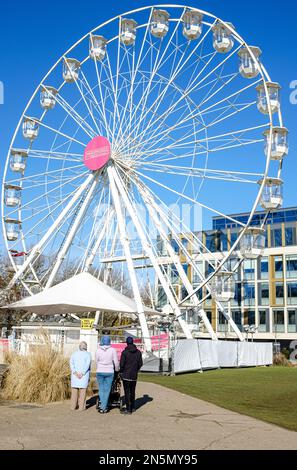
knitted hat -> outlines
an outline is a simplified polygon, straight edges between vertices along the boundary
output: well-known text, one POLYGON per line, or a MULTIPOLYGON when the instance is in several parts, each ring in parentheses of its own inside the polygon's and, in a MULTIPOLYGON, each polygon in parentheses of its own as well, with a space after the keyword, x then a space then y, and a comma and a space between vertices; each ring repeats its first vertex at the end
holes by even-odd
POLYGON ((107 335, 103 335, 105 336, 102 336, 100 344, 103 346, 109 346, 110 344, 110 337, 107 335))

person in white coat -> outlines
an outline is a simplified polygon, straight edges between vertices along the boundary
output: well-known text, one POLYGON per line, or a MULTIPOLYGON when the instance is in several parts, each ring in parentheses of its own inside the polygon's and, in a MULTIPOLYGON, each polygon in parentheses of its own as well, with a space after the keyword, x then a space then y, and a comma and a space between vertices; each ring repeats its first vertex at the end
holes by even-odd
POLYGON ((91 361, 92 360, 91 355, 87 350, 87 345, 84 341, 79 344, 79 350, 74 352, 71 356, 70 360, 71 376, 71 410, 76 410, 77 408, 81 411, 85 410, 86 406, 86 389, 87 389, 90 377, 91 361))

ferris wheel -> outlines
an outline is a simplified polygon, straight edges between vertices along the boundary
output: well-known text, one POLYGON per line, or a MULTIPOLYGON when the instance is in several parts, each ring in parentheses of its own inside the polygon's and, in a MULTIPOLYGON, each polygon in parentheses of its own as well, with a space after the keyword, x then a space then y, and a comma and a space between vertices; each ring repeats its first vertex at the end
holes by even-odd
POLYGON ((149 337, 143 306, 144 291, 155 308, 155 286, 160 286, 186 337, 193 337, 182 315, 182 307, 186 300, 197 309, 211 337, 216 340, 216 335, 203 309, 203 297, 211 295, 239 338, 243 335, 223 307, 233 297, 232 274, 227 262, 234 253, 240 253, 239 259, 260 257, 265 241, 264 227, 252 224, 254 214, 259 206, 269 211, 283 205, 281 172, 283 160, 288 153, 288 131, 283 125, 280 103, 280 84, 272 82, 261 61, 261 49, 246 43, 232 24, 206 12, 188 6, 158 5, 130 11, 103 23, 76 42, 52 67, 38 86, 19 121, 9 149, 4 175, 2 221, 8 254, 15 272, 11 284, 20 281, 29 294, 56 284, 65 266, 71 265, 73 274, 88 271, 107 280, 111 270, 116 270, 129 284, 136 303, 143 336, 149 337), (209 251, 200 233, 212 216, 222 216, 241 228, 238 238, 221 254, 209 275, 201 271, 196 259, 209 255, 209 251), (250 213, 247 223, 227 215, 243 211, 250 213), (184 268, 185 263, 198 278, 194 286, 184 268), (174 276, 185 293, 182 301, 176 288, 174 276), (38 269, 41 259, 48 261, 44 270, 38 269))

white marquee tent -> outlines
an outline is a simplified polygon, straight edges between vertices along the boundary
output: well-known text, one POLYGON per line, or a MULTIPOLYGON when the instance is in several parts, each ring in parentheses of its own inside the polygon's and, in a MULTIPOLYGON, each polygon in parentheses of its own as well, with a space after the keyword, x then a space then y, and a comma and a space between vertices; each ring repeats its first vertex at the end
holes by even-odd
MULTIPOLYGON (((86 312, 101 311, 130 314, 136 314, 137 310, 135 301, 122 294, 116 290, 106 285, 90 274, 88 273, 81 273, 35 295, 30 296, 2 308, 25 310, 40 315, 48 315, 68 313, 81 313, 86 312)), ((161 315, 163 314, 143 305, 145 314, 152 315, 161 315)))

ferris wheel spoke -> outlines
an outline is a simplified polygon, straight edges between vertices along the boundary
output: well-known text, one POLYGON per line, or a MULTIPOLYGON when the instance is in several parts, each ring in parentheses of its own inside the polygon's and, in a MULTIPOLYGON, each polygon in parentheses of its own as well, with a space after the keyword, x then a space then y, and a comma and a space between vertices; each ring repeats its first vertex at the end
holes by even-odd
POLYGON ((93 103, 95 109, 98 111, 97 105, 96 104, 93 100, 90 94, 90 92, 85 82, 81 79, 75 81, 76 86, 79 91, 86 108, 87 108, 88 114, 93 122, 96 130, 99 135, 103 134, 101 118, 100 120, 95 119, 94 113, 92 109, 92 105, 93 103), (85 95, 83 87, 84 89, 85 87, 87 91, 85 95))
MULTIPOLYGON (((225 58, 220 64, 215 66, 212 70, 197 83, 193 84, 191 84, 191 88, 189 85, 186 89, 182 96, 168 109, 166 113, 167 115, 171 113, 181 101, 185 99, 185 97, 190 95, 192 93, 203 83, 215 72, 231 58, 237 52, 238 52, 241 46, 240 46, 236 49, 225 58)), ((211 58, 207 63, 202 69, 199 73, 195 80, 199 79, 204 70, 207 68, 211 60, 211 58)), ((152 122, 147 126, 146 131, 153 125, 154 127, 156 124, 160 119, 155 120, 157 121, 152 122)), ((143 135, 143 132, 138 135, 138 139, 139 138, 143 135)), ((199 113, 196 114, 199 116, 199 113)))
MULTIPOLYGON (((182 138, 174 145, 171 144, 167 146, 155 149, 151 153, 146 149, 146 158, 147 158, 157 153, 157 154, 165 150, 172 149, 172 148, 179 149, 183 149, 183 148, 193 144, 201 144, 204 142, 210 142, 222 140, 229 136, 233 137, 234 141, 238 141, 236 135, 240 134, 244 134, 251 131, 261 129, 267 128, 267 124, 262 125, 249 128, 231 131, 224 134, 220 134, 213 136, 208 136, 203 139, 195 139, 194 141, 190 141, 183 142, 190 137, 188 136, 182 138)), ((201 129, 199 129, 195 134, 199 133, 201 129)), ((211 126, 208 126, 208 130, 209 128, 211 126)))
POLYGON ((102 104, 102 112, 105 125, 105 128, 107 133, 107 137, 110 141, 111 137, 111 131, 110 127, 108 123, 106 112, 106 101, 103 97, 102 82, 101 75, 102 77, 102 67, 101 70, 101 74, 99 74, 99 71, 98 64, 97 60, 94 60, 94 62, 96 73, 98 85, 99 92, 100 96, 100 100, 102 104))
POLYGON ((103 135, 102 124, 106 128, 106 132, 110 134, 110 129, 107 122, 106 117, 105 110, 103 112, 102 109, 105 109, 104 103, 103 101, 100 106, 92 88, 89 83, 86 76, 85 75, 82 70, 81 74, 82 74, 83 79, 79 81, 86 89, 87 93, 91 96, 94 105, 100 117, 100 126, 101 135, 103 135))
MULTIPOLYGON (((254 100, 254 102, 242 105, 242 107, 238 109, 233 103, 224 109, 228 111, 231 107, 236 109, 235 111, 227 115, 223 114, 221 118, 216 120, 211 121, 208 125, 203 126, 196 132, 199 133, 204 132, 207 127, 207 131, 212 127, 222 122, 223 121, 228 119, 238 113, 240 113, 253 106, 257 103, 254 100)), ((157 143, 159 142, 171 132, 175 130, 180 128, 180 126, 185 124, 194 118, 204 116, 206 113, 206 111, 203 111, 196 114, 187 117, 176 123, 170 128, 166 130, 160 131, 159 134, 150 137, 157 137, 157 143)), ((236 93, 233 95, 236 96, 242 92, 240 91, 236 93)), ((150 142, 148 140, 142 143, 144 144, 150 142)), ((152 144, 147 150, 148 150, 154 146, 152 144)), ((226 101, 227 98, 221 101, 223 102, 226 101)), ((154 145, 156 142, 154 140, 154 145)))
MULTIPOLYGON (((231 99, 234 98, 239 97, 237 96, 252 88, 254 88, 260 81, 261 80, 256 80, 258 81, 254 82, 247 86, 242 88, 241 89, 218 101, 207 108, 203 109, 201 109, 201 114, 203 115, 219 105, 226 102, 226 101, 231 105, 233 106, 235 104, 230 102, 231 99)), ((252 103, 256 104, 256 102, 254 102, 252 103)), ((207 101, 204 102, 204 103, 205 104, 207 101)), ((200 107, 201 107, 203 103, 202 103, 200 107)))
MULTIPOLYGON (((114 139, 116 130, 116 122, 117 116, 120 121, 120 116, 118 106, 118 90, 120 71, 120 63, 121 47, 121 43, 120 39, 121 35, 121 23, 122 19, 121 16, 118 20, 118 29, 117 50, 116 71, 115 83, 115 87, 114 91, 115 95, 115 108, 113 116, 112 134, 112 138, 114 139)), ((110 67, 109 57, 108 55, 108 59, 109 67, 110 67)))
MULTIPOLYGON (((80 86, 79 85, 78 80, 75 79, 74 82, 84 103, 87 110, 92 119, 93 122, 98 133, 100 134, 100 131, 98 125, 90 108, 88 104, 85 96, 80 86)), ((73 76, 73 73, 67 61, 65 56, 63 56, 64 63, 65 63, 71 76, 73 76)))
MULTIPOLYGON (((130 145, 129 150, 137 154, 137 153, 138 147, 140 151, 141 146, 145 144, 147 142, 142 143, 141 141, 139 144, 135 145, 130 145)), ((183 110, 182 116, 187 115, 188 115, 189 111, 188 107, 188 103, 184 103, 184 105, 180 107, 180 113, 183 110)), ((153 129, 151 130, 152 134, 151 135, 149 131, 146 136, 146 141, 150 143, 155 142, 153 138, 152 137, 155 131, 157 130, 153 129)), ((171 128, 170 127, 164 120, 158 125, 158 129, 163 127, 167 129, 167 130, 171 128)), ((191 123, 187 123, 186 125, 179 129, 180 130, 184 128, 185 129, 191 125, 190 129, 193 134, 193 131, 191 123)), ((174 141, 172 142, 177 142, 177 140, 172 136, 168 133, 167 137, 168 139, 174 141)), ((142 152, 147 153, 147 148, 143 147, 142 152)), ((156 116, 158 116, 158 113, 155 113, 156 116)), ((176 96, 173 96, 173 101, 175 97, 176 96)))
MULTIPOLYGON (((139 108, 142 108, 140 116, 137 120, 136 134, 138 130, 138 125, 140 125, 143 118, 143 110, 147 103, 153 81, 160 67, 164 65, 164 58, 168 50, 174 36, 180 23, 182 16, 181 16, 173 32, 169 41, 168 41, 160 59, 159 58, 161 51, 161 40, 157 51, 157 55, 155 59, 154 64, 151 64, 151 68, 150 79, 148 83, 147 87, 143 94, 142 98, 137 105, 131 120, 134 120, 137 115, 139 108)), ((128 138, 132 135, 129 133, 128 138)))
MULTIPOLYGON (((151 18, 153 10, 153 8, 151 8, 150 12, 149 19, 144 35, 144 39, 143 39, 136 66, 133 71, 133 75, 131 78, 131 85, 129 93, 127 99, 124 111, 123 110, 122 116, 124 117, 128 108, 128 103, 130 107, 130 120, 128 130, 132 129, 131 128, 132 122, 132 109, 133 105, 134 87, 137 74, 139 70, 140 65, 145 58, 148 53, 149 55, 149 48, 147 51, 144 57, 143 56, 144 47, 146 43, 147 37, 149 31, 149 27, 151 22, 151 18)), ((119 131, 119 135, 122 135, 123 117, 120 122, 119 131)), ((133 50, 134 54, 135 54, 135 49, 133 50)), ((116 143, 115 141, 115 147, 116 145, 117 141, 116 143)))
POLYGON ((205 209, 210 211, 231 221, 243 227, 246 227, 246 225, 221 212, 194 199, 169 187, 162 183, 138 171, 134 170, 136 174, 150 181, 158 186, 162 187, 163 189, 167 189, 168 191, 173 193, 180 197, 200 206, 205 209))
POLYGON ((123 92, 127 95, 123 98, 125 102, 125 106, 121 107, 122 108, 119 119, 117 121, 116 129, 115 133, 116 137, 115 146, 117 140, 121 140, 123 135, 122 128, 123 120, 125 119, 128 105, 130 109, 129 114, 131 116, 131 109, 132 103, 129 97, 128 84, 129 82, 130 94, 133 86, 133 78, 135 74, 134 69, 135 71, 135 49, 134 46, 131 53, 127 47, 124 54, 120 65, 120 69, 123 68, 125 61, 127 65, 129 77, 121 77, 121 87, 118 86, 118 100, 120 103, 120 99, 123 92), (131 61, 129 60, 132 55, 131 61))
POLYGON ((71 105, 58 93, 55 95, 49 90, 44 87, 45 86, 42 87, 46 90, 50 97, 54 99, 56 103, 58 103, 61 108, 73 119, 88 136, 88 137, 92 138, 96 134, 92 128, 87 124, 85 119, 80 116, 78 112, 71 107, 71 105))
MULTIPOLYGON (((46 191, 40 195, 34 198, 30 201, 22 205, 22 210, 26 209, 28 207, 37 201, 39 201, 51 194, 57 192, 57 187, 61 188, 62 187, 70 183, 72 183, 76 180, 82 177, 87 175, 88 172, 85 172, 68 180, 61 185, 59 183, 59 186, 55 187, 50 190, 46 191)), ((76 188, 72 193, 68 194, 65 194, 64 199, 64 201, 61 201, 58 197, 58 201, 62 204, 61 205, 70 197, 75 194, 76 188)))
MULTIPOLYGON (((132 117, 128 117, 127 119, 126 117, 126 122, 128 122, 128 125, 124 130, 123 134, 124 134, 122 139, 121 140, 118 151, 121 152, 124 150, 121 150, 129 145, 130 148, 131 146, 131 141, 132 143, 134 139, 130 139, 126 136, 129 131, 128 126, 131 126, 130 125, 130 121, 132 124, 133 119, 132 117)), ((158 88, 160 89, 162 85, 160 82, 156 82, 154 86, 151 86, 151 87, 150 91, 153 92, 156 88, 160 87, 158 88)), ((137 115, 133 124, 133 127, 134 129, 137 124, 137 115)), ((144 79, 146 78, 143 75, 143 79, 144 79)), ((127 135, 133 135, 130 132, 130 134, 127 135)), ((158 93, 160 92, 156 91, 158 95, 158 93)), ((143 81, 144 84, 144 80, 143 81)))
MULTIPOLYGON (((233 145, 228 145, 225 143, 223 144, 224 146, 219 147, 202 151, 195 152, 195 157, 202 155, 207 154, 208 156, 217 152, 221 152, 227 150, 231 150, 233 149, 255 144, 263 143, 263 139, 256 140, 252 140, 245 142, 244 141, 239 139, 240 143, 233 145)), ((176 155, 171 152, 172 153, 168 153, 172 155, 172 156, 164 158, 162 157, 158 158, 153 161, 149 161, 147 160, 148 163, 164 163, 170 161, 182 159, 185 159, 193 156, 193 152, 192 152, 188 154, 183 154, 183 156, 177 155, 176 155)))
MULTIPOLYGON (((183 69, 185 66, 208 36, 211 30, 211 28, 209 28, 205 34, 203 36, 198 42, 193 51, 189 54, 187 58, 184 59, 184 53, 183 55, 180 59, 179 63, 177 64, 176 69, 173 75, 169 79, 167 85, 160 96, 159 96, 151 106, 148 111, 149 112, 154 108, 156 107, 157 103, 161 104, 162 100, 166 93, 169 87, 174 81, 183 69)), ((141 124, 142 120, 146 118, 147 113, 143 115, 142 114, 139 120, 139 125, 141 124)), ((158 67, 161 62, 161 59, 158 65, 158 67)), ((157 67, 155 72, 155 74, 158 69, 157 67)), ((154 76, 154 73, 152 73, 152 76, 154 76)), ((137 127, 137 131, 138 129, 140 127, 137 127)), ((169 43, 166 45, 169 46, 169 43)), ((210 62, 213 59, 211 58, 210 62)))
POLYGON ((28 152, 28 156, 31 158, 46 159, 60 160, 64 162, 75 162, 73 163, 81 162, 83 157, 83 154, 76 153, 70 152, 59 152, 51 150, 47 151, 49 150, 30 149, 28 152), (70 158, 67 157, 72 157, 70 158))
MULTIPOLYGON (((38 121, 38 120, 34 118, 30 118, 30 119, 46 129, 51 131, 58 135, 67 139, 67 140, 72 141, 84 147, 86 146, 86 144, 77 140, 72 137, 71 137, 66 134, 62 133, 62 132, 47 125, 41 121, 38 121)), ((26 118, 27 118, 27 116, 23 116, 26 118)))
MULTIPOLYGON (((18 181, 20 183, 22 183, 28 180, 33 180, 34 178, 38 178, 42 179, 44 175, 39 174, 41 173, 37 173, 35 174, 26 176, 22 176, 22 177, 17 179, 9 180, 6 182, 10 183, 18 181)), ((82 163, 78 165, 76 165, 69 167, 67 167, 63 168, 63 171, 69 171, 83 167, 82 163)), ((47 176, 55 174, 60 172, 61 170, 62 169, 58 169, 54 170, 48 171, 46 173, 47 176)), ((27 188, 23 188, 21 189, 25 189, 27 188)))
POLYGON ((154 163, 150 164, 144 163, 140 163, 138 166, 146 168, 150 171, 158 171, 162 173, 170 173, 179 175, 194 176, 202 178, 207 178, 212 176, 213 174, 215 178, 225 177, 229 176, 231 181, 239 181, 253 183, 257 183, 259 177, 263 177, 263 174, 259 173, 244 172, 238 171, 234 171, 215 169, 203 168, 187 167, 167 165, 154 163), (255 177, 258 179, 253 181, 242 179, 240 179, 241 176, 246 176, 255 177), (232 179, 231 177, 236 178, 232 179))
MULTIPOLYGON (((43 210, 47 209, 48 211, 44 218, 36 222, 36 226, 35 224, 34 227, 31 227, 28 233, 32 230, 36 228, 42 223, 50 217, 51 217, 54 212, 59 208, 63 206, 67 200, 75 195, 77 188, 71 190, 73 191, 64 194, 63 200, 58 197, 54 197, 53 203, 47 203, 43 210)), ((56 187, 46 192, 42 198, 40 196, 35 198, 31 202, 31 204, 27 203, 23 206, 23 210, 24 210, 35 202, 39 200, 49 196, 51 193, 55 194, 57 190, 56 187)), ((35 207, 34 209, 34 213, 27 218, 23 218, 22 222, 25 223, 31 220, 36 217, 37 213, 35 213, 35 207)), ((69 184, 68 180, 64 185, 69 184)))

